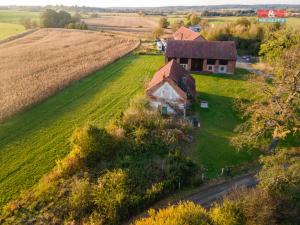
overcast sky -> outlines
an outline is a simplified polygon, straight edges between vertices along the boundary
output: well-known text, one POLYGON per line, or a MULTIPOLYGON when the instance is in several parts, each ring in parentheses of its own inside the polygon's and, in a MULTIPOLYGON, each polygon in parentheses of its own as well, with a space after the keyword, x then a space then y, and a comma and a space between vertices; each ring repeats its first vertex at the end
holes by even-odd
POLYGON ((54 5, 58 4, 69 5, 87 6, 108 7, 145 7, 168 6, 180 6, 185 5, 183 6, 198 5, 209 5, 232 4, 300 4, 300 0, 283 0, 285 1, 279 0, 218 0, 220 1, 212 0, 83 0, 25 0, 0 0, 0 5, 54 5))

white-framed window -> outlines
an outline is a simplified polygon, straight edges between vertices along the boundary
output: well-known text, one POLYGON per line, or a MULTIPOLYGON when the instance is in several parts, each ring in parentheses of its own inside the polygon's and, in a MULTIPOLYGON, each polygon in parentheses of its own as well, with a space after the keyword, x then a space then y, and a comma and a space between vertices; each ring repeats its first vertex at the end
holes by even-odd
POLYGON ((214 66, 212 65, 208 65, 207 68, 208 71, 214 71, 214 66))
POLYGON ((188 67, 188 65, 186 64, 180 64, 183 68, 187 69, 188 67))
POLYGON ((220 65, 219 68, 219 72, 222 73, 226 73, 227 71, 227 66, 223 65, 220 65))

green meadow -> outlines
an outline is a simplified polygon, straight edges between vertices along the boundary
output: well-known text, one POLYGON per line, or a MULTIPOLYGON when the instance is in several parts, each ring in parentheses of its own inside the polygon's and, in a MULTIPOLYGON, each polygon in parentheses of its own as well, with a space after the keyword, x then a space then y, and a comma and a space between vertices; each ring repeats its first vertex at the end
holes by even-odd
POLYGON ((65 156, 69 151, 69 138, 75 128, 80 127, 87 123, 92 123, 103 127, 112 117, 126 109, 131 98, 143 90, 146 79, 151 77, 157 69, 163 65, 163 58, 159 56, 132 56, 125 57, 65 89, 41 104, 37 105, 29 110, 19 114, 5 122, 0 124, 0 205, 15 197, 23 190, 33 185, 46 173, 53 168, 57 160, 65 156))

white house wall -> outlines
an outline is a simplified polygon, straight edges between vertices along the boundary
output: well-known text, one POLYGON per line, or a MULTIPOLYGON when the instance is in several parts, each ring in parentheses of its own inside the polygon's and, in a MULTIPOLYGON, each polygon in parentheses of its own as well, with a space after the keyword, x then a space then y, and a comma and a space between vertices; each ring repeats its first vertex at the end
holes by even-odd
POLYGON ((171 102, 173 102, 180 99, 180 97, 179 95, 169 83, 166 82, 158 88, 152 95, 158 98, 162 98, 167 100, 171 102))

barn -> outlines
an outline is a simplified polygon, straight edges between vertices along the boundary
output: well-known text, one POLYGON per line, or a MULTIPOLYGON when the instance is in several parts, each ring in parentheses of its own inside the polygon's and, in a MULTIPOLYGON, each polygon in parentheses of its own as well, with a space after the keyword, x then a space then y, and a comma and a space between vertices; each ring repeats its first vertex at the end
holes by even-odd
POLYGON ((195 81, 193 77, 181 66, 174 60, 172 60, 166 64, 166 65, 156 72, 154 76, 150 82, 146 92, 150 102, 150 105, 158 110, 163 114, 172 115, 181 115, 185 116, 186 112, 186 108, 189 106, 190 100, 194 98, 196 94, 195 85, 195 81))
POLYGON ((199 41, 175 40, 171 40, 166 44, 168 44, 165 55, 165 59, 166 63, 175 60, 181 65, 188 71, 215 73, 233 74, 235 69, 237 57, 236 44, 232 41, 199 41))

